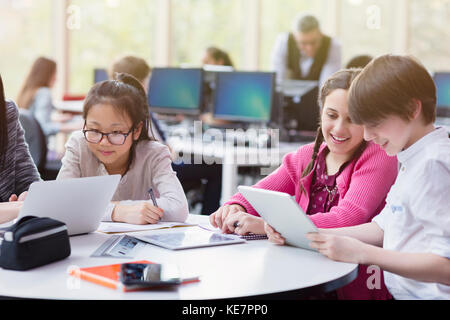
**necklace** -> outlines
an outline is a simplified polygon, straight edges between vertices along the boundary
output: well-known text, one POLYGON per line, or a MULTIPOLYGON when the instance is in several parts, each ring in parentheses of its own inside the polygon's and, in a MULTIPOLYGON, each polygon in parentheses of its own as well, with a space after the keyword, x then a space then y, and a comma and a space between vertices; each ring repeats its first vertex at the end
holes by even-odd
POLYGON ((329 196, 328 197, 329 199, 328 200, 330 204, 334 199, 334 198, 337 193, 337 185, 335 185, 333 189, 330 190, 328 187, 328 186, 325 185, 325 189, 328 193, 329 196))

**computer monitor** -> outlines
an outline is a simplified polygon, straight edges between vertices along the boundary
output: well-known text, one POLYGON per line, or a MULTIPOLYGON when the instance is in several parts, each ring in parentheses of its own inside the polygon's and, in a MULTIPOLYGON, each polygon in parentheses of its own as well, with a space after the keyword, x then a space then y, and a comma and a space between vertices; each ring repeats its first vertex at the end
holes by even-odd
POLYGON ((109 79, 108 74, 106 70, 107 69, 99 68, 95 68, 94 71, 94 84, 99 82, 104 81, 109 79))
POLYGON ((213 95, 216 85, 216 78, 218 73, 223 72, 231 72, 235 70, 232 66, 210 65, 203 65, 203 84, 204 82, 203 91, 203 96, 204 102, 202 110, 202 113, 213 113, 212 107, 213 103, 212 104, 213 95))
POLYGON ((240 122, 261 122, 266 123, 271 120, 271 114, 274 97, 275 81, 275 72, 248 72, 240 71, 238 72, 221 72, 216 74, 216 83, 213 101, 213 112, 214 118, 222 119, 240 122))
POLYGON ((436 72, 433 76, 437 91, 437 110, 436 115, 439 117, 450 117, 450 72, 436 72))
POLYGON ((194 115, 200 112, 202 101, 203 76, 201 68, 153 68, 149 83, 148 102, 151 110, 158 113, 173 114, 181 114, 194 115))

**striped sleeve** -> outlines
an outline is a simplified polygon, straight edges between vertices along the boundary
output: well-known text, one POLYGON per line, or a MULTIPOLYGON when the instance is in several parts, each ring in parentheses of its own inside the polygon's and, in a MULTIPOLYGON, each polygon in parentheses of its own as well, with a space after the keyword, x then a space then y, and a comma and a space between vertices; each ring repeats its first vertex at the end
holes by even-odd
POLYGON ((15 161, 15 178, 16 194, 19 195, 23 192, 28 190, 31 183, 35 182, 40 180, 40 175, 36 167, 30 154, 28 146, 25 141, 24 135, 24 131, 19 121, 16 121, 16 138, 15 161))
POLYGON ((11 101, 6 101, 7 111, 8 137, 8 143, 7 152, 5 156, 5 169, 1 172, 0 195, 1 201, 8 201, 10 195, 13 194, 20 195, 22 192, 27 191, 31 183, 40 180, 40 175, 33 161, 24 137, 24 131, 20 124, 18 117, 18 110, 15 104, 11 101))

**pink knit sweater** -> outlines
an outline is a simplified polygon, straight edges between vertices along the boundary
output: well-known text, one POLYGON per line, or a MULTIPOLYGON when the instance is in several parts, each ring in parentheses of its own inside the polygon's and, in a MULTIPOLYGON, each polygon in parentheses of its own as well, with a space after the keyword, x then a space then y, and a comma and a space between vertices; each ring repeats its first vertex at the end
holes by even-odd
MULTIPOLYGON (((336 182, 339 193, 339 203, 328 212, 309 215, 309 217, 318 228, 337 228, 357 225, 370 222, 373 217, 381 211, 385 204, 385 198, 396 178, 398 170, 397 157, 390 157, 376 144, 369 142, 360 157, 353 160, 348 164, 337 178, 336 182)), ((296 151, 286 155, 283 159, 282 166, 252 187, 283 192, 294 195, 301 208, 306 212, 308 208, 310 195, 310 189, 316 164, 310 174, 300 180, 302 172, 311 159, 313 151, 313 143, 302 147, 296 151), (300 183, 304 187, 306 194, 300 191, 300 183)), ((369 275, 366 266, 359 266, 359 275, 353 282, 337 291, 338 297, 342 299, 390 299, 391 296, 384 285, 384 279, 381 279, 381 289, 371 290, 367 289, 367 282, 369 275)), ((236 193, 226 204, 239 204, 244 207, 249 214, 259 216, 255 210, 240 193, 236 193)), ((326 145, 322 144, 318 152, 323 152, 326 145)))
MULTIPOLYGON (((390 157, 376 144, 369 142, 360 157, 351 161, 337 178, 337 185, 339 193, 339 203, 328 212, 308 216, 318 228, 334 228, 352 226, 370 222, 373 217, 380 212, 384 205, 386 196, 397 175, 397 157, 390 157)), ((252 187, 283 192, 294 195, 298 204, 306 212, 308 208, 310 198, 309 194, 315 166, 309 175, 300 179, 302 172, 311 159, 313 151, 313 144, 308 144, 285 156, 281 166, 271 174, 257 183, 252 187), (300 183, 305 188, 306 194, 301 192, 300 183)), ((239 204, 245 208, 248 213, 256 216, 260 216, 240 193, 236 193, 226 204, 239 204)), ((326 145, 322 144, 318 152, 323 152, 326 145)))

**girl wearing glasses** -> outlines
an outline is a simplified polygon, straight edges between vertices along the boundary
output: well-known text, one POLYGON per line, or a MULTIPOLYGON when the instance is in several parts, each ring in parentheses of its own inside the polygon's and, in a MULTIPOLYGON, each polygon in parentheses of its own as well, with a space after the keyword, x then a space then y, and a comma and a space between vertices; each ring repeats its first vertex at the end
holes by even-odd
POLYGON ((161 220, 168 221, 185 221, 188 214, 188 205, 183 189, 172 168, 169 149, 149 135, 149 115, 145 92, 138 80, 127 74, 121 73, 116 75, 116 80, 105 81, 98 83, 91 88, 84 102, 83 115, 85 122, 83 130, 73 133, 66 145, 66 153, 62 160, 62 166, 57 179, 93 176, 112 174, 120 174, 122 179, 105 214, 104 220, 139 224, 156 223, 161 220), (149 189, 154 189, 156 198, 156 204, 150 200, 149 189))

